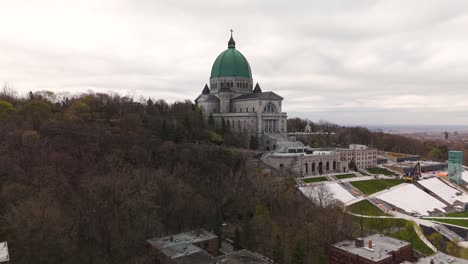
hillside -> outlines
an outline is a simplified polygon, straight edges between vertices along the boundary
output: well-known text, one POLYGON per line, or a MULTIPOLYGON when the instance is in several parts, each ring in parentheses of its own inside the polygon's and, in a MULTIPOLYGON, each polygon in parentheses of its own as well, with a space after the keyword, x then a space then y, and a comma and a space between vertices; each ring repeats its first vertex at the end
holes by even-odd
POLYGON ((199 227, 223 234, 222 223, 229 223, 224 235, 233 239, 239 247, 251 249, 284 263, 290 263, 297 258, 304 259, 305 263, 321 263, 325 258, 329 243, 352 237, 354 229, 352 221, 337 204, 323 209, 314 206, 297 193, 292 180, 273 178, 262 173, 260 169, 247 166, 254 157, 253 152, 224 146, 247 146, 249 139, 242 135, 234 135, 225 130, 213 128, 209 122, 205 124, 197 108, 190 101, 168 104, 162 100, 137 102, 129 98, 103 94, 85 94, 76 98, 60 98, 49 92, 39 92, 22 99, 3 93, 0 98, 0 238, 8 242, 12 261, 16 263, 149 263, 145 239, 199 227))

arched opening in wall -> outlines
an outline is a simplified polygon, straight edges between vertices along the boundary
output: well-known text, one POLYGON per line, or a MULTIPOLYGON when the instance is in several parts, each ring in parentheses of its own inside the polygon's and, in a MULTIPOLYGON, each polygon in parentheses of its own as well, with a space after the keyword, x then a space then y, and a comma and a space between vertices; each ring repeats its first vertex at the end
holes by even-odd
POLYGON ((333 161, 333 170, 336 170, 336 161, 333 161))
POLYGON ((273 150, 276 150, 276 145, 273 145, 272 149, 273 147, 273 150))
POLYGON ((271 113, 275 113, 276 111, 276 107, 271 103, 267 103, 269 104, 265 105, 264 110, 264 112, 271 113))
POLYGON ((326 164, 326 170, 329 171, 330 169, 329 161, 327 161, 326 164))
POLYGON ((268 145, 265 149, 266 151, 270 151, 270 147, 268 145))
POLYGON ((314 173, 316 168, 315 169, 316 166, 314 161, 311 165, 311 169, 312 173, 314 173))
POLYGON ((230 85, 230 87, 233 88, 233 82, 231 80, 230 85))
POLYGON ((464 207, 464 211, 468 211, 468 203, 465 203, 464 207))
POLYGON ((304 165, 305 169, 305 174, 307 175, 309 173, 308 169, 308 165, 307 161, 304 165))
POLYGON ((281 163, 279 166, 280 169, 283 169, 284 167, 285 166, 281 163))
POLYGON ((318 165, 318 168, 319 174, 323 174, 323 163, 320 161, 318 165))

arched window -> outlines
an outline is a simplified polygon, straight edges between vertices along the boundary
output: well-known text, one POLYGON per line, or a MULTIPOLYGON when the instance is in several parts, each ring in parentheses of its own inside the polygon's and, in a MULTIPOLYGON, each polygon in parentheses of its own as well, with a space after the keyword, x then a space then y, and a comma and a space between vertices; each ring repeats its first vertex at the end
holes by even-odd
POLYGON ((327 171, 331 168, 330 167, 329 165, 330 165, 328 160, 326 163, 326 169, 327 171))
POLYGON ((276 107, 272 104, 270 103, 266 105, 264 109, 264 112, 271 113, 275 113, 276 111, 276 107))
POLYGON ((311 165, 311 171, 314 172, 315 172, 315 163, 314 161, 311 165))
POLYGON ((336 161, 333 161, 333 170, 336 170, 336 161))
POLYGON ((231 80, 230 85, 231 89, 233 86, 233 82, 231 80))

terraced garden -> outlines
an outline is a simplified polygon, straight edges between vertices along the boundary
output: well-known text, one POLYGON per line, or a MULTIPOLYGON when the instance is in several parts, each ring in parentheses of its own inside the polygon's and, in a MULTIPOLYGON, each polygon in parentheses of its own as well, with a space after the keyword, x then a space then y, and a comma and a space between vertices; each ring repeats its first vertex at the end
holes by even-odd
POLYGON ((351 184, 362 192, 367 195, 375 193, 386 189, 395 186, 404 182, 402 179, 374 179, 376 180, 355 181, 349 183, 351 184))
POLYGON ((376 167, 367 169, 366 170, 374 174, 382 174, 386 176, 394 176, 395 174, 395 173, 388 170, 384 168, 376 167))
POLYGON ((347 207, 347 210, 353 213, 362 215, 375 216, 387 216, 389 215, 383 212, 374 205, 367 200, 363 200, 361 201, 353 204, 347 207))
POLYGON ((349 174, 345 174, 335 175, 336 178, 341 179, 351 178, 356 177, 356 175, 351 173, 347 173, 349 174))
POLYGON ((311 183, 316 182, 327 181, 327 178, 322 176, 320 177, 306 178, 302 180, 306 183, 311 183))
POLYGON ((443 216, 452 217, 468 217, 468 211, 466 212, 460 212, 450 213, 443 216))

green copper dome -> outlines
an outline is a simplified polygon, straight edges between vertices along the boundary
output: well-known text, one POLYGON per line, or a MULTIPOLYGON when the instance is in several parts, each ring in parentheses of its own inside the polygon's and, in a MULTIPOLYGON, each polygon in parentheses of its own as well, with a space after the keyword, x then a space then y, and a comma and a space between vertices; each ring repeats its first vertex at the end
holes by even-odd
POLYGON ((240 52, 235 49, 235 43, 231 35, 228 45, 228 49, 221 53, 216 59, 212 67, 211 74, 211 78, 222 77, 245 77, 252 78, 250 66, 248 62, 244 56, 240 52))

